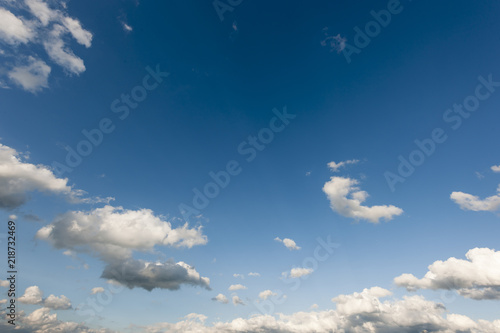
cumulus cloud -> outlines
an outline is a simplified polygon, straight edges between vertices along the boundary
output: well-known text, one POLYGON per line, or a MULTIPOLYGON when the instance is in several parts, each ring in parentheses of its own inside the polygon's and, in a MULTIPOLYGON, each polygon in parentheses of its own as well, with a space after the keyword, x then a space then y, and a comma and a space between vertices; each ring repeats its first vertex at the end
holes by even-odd
POLYGON ((235 295, 235 296, 232 297, 232 301, 235 306, 238 305, 245 305, 245 304, 239 297, 235 295))
POLYGON ((92 294, 104 293, 105 289, 102 287, 96 287, 91 289, 91 294, 94 295, 92 294))
POLYGON ((358 333, 371 332, 403 333, 424 332, 448 333, 455 332, 482 333, 497 333, 500 329, 500 320, 492 321, 480 320, 476 321, 462 315, 447 313, 446 308, 441 304, 426 300, 421 296, 404 297, 404 299, 380 300, 391 293, 383 288, 375 287, 350 295, 341 295, 333 299, 337 304, 337 310, 298 312, 288 315, 283 314, 269 315, 258 315, 247 318, 237 318, 228 322, 216 322, 209 326, 205 324, 205 316, 192 314, 188 317, 176 323, 158 323, 145 328, 146 332, 161 332, 178 333, 182 332, 227 333, 239 332, 254 333, 263 332, 286 333, 315 333, 348 332, 358 333))
POLYGON ((212 298, 212 300, 217 301, 224 304, 227 304, 229 301, 226 296, 220 293, 219 293, 216 297, 212 298))
POLYGON ((493 165, 495 166, 491 166, 491 170, 494 172, 499 173, 500 171, 500 165, 493 165))
POLYGON ((233 277, 238 278, 244 279, 244 275, 242 274, 235 273, 234 272, 233 277))
POLYGON ((290 250, 299 250, 302 248, 298 246, 297 245, 294 240, 288 238, 284 238, 283 240, 278 237, 277 236, 274 240, 282 243, 290 250))
POLYGON ((83 28, 79 20, 68 15, 64 3, 54 2, 48 2, 41 0, 25 0, 24 2, 4 1, 0 6, 0 40, 11 46, 6 52, 2 51, 0 56, 8 60, 3 71, 11 82, 27 91, 34 93, 48 87, 48 80, 52 68, 42 58, 43 54, 38 54, 39 45, 43 46, 50 60, 65 69, 68 74, 79 74, 86 70, 83 60, 74 54, 70 46, 68 36, 72 37, 77 43, 87 48, 91 46, 92 38, 92 33, 83 28), (19 43, 28 46, 23 48, 17 47, 19 43))
POLYGON ((43 165, 36 165, 25 162, 21 154, 14 149, 4 145, 0 144, 0 208, 7 209, 13 209, 18 207, 28 201, 30 192, 38 191, 43 193, 62 194, 70 201, 76 203, 98 201, 108 201, 113 198, 102 199, 100 198, 84 198, 85 191, 74 189, 68 185, 68 179, 57 178, 49 168, 43 165))
POLYGON ((500 184, 497 188, 497 194, 486 198, 481 200, 478 196, 476 196, 462 192, 452 192, 450 198, 464 210, 481 211, 488 211, 492 212, 497 211, 500 207, 500 184))
POLYGON ((403 210, 393 205, 363 206, 362 204, 366 199, 369 196, 367 192, 360 190, 358 186, 359 182, 355 179, 340 177, 331 177, 331 180, 324 184, 323 190, 329 199, 332 210, 343 216, 358 219, 364 219, 373 223, 378 223, 380 219, 390 220, 394 217, 402 214, 403 210))
POLYGON ((272 296, 277 296, 277 293, 274 292, 270 290, 265 290, 259 293, 259 298, 263 299, 261 300, 266 300, 268 298, 272 296))
POLYGON ((255 272, 252 272, 248 273, 248 276, 256 277, 260 277, 261 275, 259 273, 255 272))
POLYGON ((291 272, 283 272, 282 275, 285 278, 289 276, 292 278, 298 278, 311 274, 313 271, 313 269, 307 268, 293 268, 289 271, 291 272))
POLYGON ((0 280, 0 287, 3 287, 8 288, 10 283, 8 282, 10 281, 4 280, 0 280))
POLYGON ((339 162, 337 163, 333 161, 327 164, 331 171, 336 172, 338 172, 340 168, 350 164, 355 164, 359 162, 359 160, 353 159, 352 160, 348 160, 339 162))
POLYGON ((60 310, 65 310, 73 308, 70 301, 66 296, 62 295, 58 297, 51 294, 47 298, 43 299, 43 293, 38 286, 29 286, 25 291, 23 295, 18 299, 20 303, 35 305, 41 305, 47 308, 51 309, 60 310))
POLYGON ((247 287, 243 285, 239 284, 234 284, 236 285, 231 285, 228 289, 228 290, 233 291, 239 290, 243 290, 247 289, 247 287))
POLYGON ((405 288, 410 291, 414 291, 418 289, 440 289, 455 290, 462 296, 478 300, 487 299, 500 299, 500 251, 496 251, 488 248, 476 248, 469 250, 466 254, 466 260, 452 257, 444 261, 436 261, 428 267, 428 271, 421 280, 410 274, 403 274, 394 279, 395 284, 405 288))
POLYGON ((91 254, 100 258, 107 263, 101 277, 115 281, 130 288, 140 287, 150 291, 155 288, 160 288, 174 290, 179 289, 181 284, 197 285, 209 289, 209 279, 201 276, 193 267, 183 262, 152 262, 132 259, 133 250, 144 251, 152 251, 156 245, 165 246, 190 248, 196 245, 206 244, 207 238, 202 233, 201 227, 189 228, 187 223, 176 228, 172 227, 171 223, 156 215, 149 209, 129 210, 123 208, 108 205, 89 211, 71 211, 59 216, 50 224, 42 228, 37 232, 36 237, 47 241, 56 248, 91 254))

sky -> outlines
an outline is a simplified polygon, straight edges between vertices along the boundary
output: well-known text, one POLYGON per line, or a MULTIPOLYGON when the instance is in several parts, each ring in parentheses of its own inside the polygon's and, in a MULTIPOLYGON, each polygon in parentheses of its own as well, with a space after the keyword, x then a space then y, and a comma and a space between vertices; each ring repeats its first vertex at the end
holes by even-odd
POLYGON ((271 2, 236 0, 194 1, 132 1, 0 0, 0 239, 2 251, 0 282, 0 331, 31 332, 124 332, 265 332, 288 333, 365 332, 500 332, 500 159, 498 153, 500 110, 499 31, 500 4, 490 1, 426 1, 422 0, 271 2), (8 273, 8 256, 15 256, 15 273, 8 273))

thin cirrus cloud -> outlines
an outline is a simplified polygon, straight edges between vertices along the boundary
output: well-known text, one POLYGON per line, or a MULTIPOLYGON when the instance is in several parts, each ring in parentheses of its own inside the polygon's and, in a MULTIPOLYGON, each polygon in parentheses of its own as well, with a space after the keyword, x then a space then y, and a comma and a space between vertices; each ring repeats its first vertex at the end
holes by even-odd
POLYGON ((355 179, 344 177, 331 177, 330 181, 329 181, 324 184, 323 191, 327 196, 330 202, 331 209, 341 215, 350 218, 366 220, 372 223, 379 223, 380 219, 390 220, 395 216, 401 215, 403 211, 402 209, 392 205, 387 205, 365 206, 361 204, 369 197, 367 192, 360 190, 358 186, 359 181, 355 179))
POLYGON ((488 211, 492 212, 497 211, 500 207, 500 184, 497 188, 497 194, 486 198, 485 199, 481 199, 477 196, 462 192, 454 192, 450 195, 450 199, 454 201, 462 210, 483 211, 488 211))
POLYGON ((85 191, 75 189, 68 184, 68 179, 57 178, 47 166, 31 164, 25 161, 27 157, 18 152, 13 148, 0 144, 0 209, 14 209, 26 203, 29 199, 29 194, 36 191, 40 192, 60 195, 64 196, 67 200, 73 203, 95 203, 104 202, 108 203, 114 198, 101 198, 97 197, 93 198, 85 198, 85 191))
POLYGON ((428 267, 428 271, 423 278, 419 279, 411 274, 403 274, 394 279, 395 284, 410 291, 414 291, 418 289, 431 289, 435 290, 440 289, 455 290, 462 296, 478 300, 491 299, 500 299, 500 251, 496 251, 488 248, 475 248, 470 250, 466 254, 466 260, 454 258, 450 258, 444 261, 436 261, 428 267))
MULTIPOLYGON (((87 48, 91 47, 93 36, 91 32, 83 28, 79 20, 69 16, 64 5, 56 2, 47 2, 40 0, 27 0, 16 2, 10 1, 0 4, 0 40, 9 46, 0 56, 5 59, 2 72, 12 84, 32 93, 36 93, 49 87, 48 80, 52 70, 51 66, 46 62, 49 60, 63 68, 69 76, 73 74, 79 75, 86 70, 83 60, 75 55, 68 42, 66 36, 70 36, 79 44, 87 48), (43 46, 48 59, 42 59, 44 54, 36 54, 39 45, 43 46), (19 48, 20 43, 29 47, 29 52, 26 51, 28 48, 19 48), (52 6, 59 6, 53 9, 52 6)), ((0 82, 2 87, 10 87, 4 82, 0 82)))
POLYGON ((294 240, 287 238, 281 239, 278 237, 277 237, 273 240, 283 243, 284 246, 290 250, 299 250, 302 248, 298 246, 294 240))
POLYGON ((131 258, 134 251, 152 251, 156 245, 178 248, 191 248, 197 245, 203 245, 207 243, 207 238, 202 232, 201 226, 194 228, 189 228, 187 223, 174 229, 170 222, 163 220, 161 216, 156 216, 150 209, 128 210, 123 208, 108 205, 89 211, 71 211, 59 216, 50 224, 42 228, 37 232, 36 237, 49 242, 54 248, 70 250, 79 253, 87 253, 98 257, 107 264, 101 276, 102 278, 117 282, 130 288, 139 287, 150 291, 155 288, 178 290, 182 284, 199 286, 209 289, 210 280, 205 277, 201 277, 195 268, 183 262, 150 262, 131 258))

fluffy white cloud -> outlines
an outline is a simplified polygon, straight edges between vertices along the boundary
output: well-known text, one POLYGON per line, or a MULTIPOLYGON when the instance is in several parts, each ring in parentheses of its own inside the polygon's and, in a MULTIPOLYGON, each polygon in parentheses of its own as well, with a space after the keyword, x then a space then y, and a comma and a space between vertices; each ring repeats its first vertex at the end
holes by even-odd
POLYGON ((498 172, 496 173, 500 172, 500 165, 493 165, 495 166, 491 166, 491 170, 494 172, 498 172))
POLYGON ((236 285, 231 285, 228 289, 228 290, 233 291, 239 290, 243 290, 247 289, 247 287, 243 285, 239 284, 234 284, 236 285))
POLYGON ((297 245, 294 240, 288 238, 284 238, 283 240, 278 237, 277 236, 274 240, 282 243, 290 250, 298 250, 302 248, 298 246, 297 245))
POLYGON ((244 275, 236 273, 235 274, 234 272, 233 277, 238 278, 244 279, 244 275))
POLYGON ((261 275, 259 273, 255 272, 252 272, 248 273, 248 276, 256 277, 260 277, 261 275))
POLYGON ((359 160, 353 159, 354 160, 350 160, 342 161, 337 163, 333 161, 327 164, 331 171, 336 172, 338 172, 340 168, 350 164, 355 164, 359 162, 359 160))
POLYGON ((483 320, 474 321, 466 316, 455 314, 447 314, 445 307, 441 304, 428 301, 420 296, 406 297, 399 299, 382 301, 379 299, 390 295, 389 291, 378 287, 374 287, 351 295, 344 295, 334 298, 337 304, 337 310, 301 312, 294 313, 290 315, 280 314, 272 315, 258 315, 247 318, 237 318, 228 322, 216 322, 209 326, 205 324, 205 316, 192 314, 187 318, 176 323, 159 323, 144 328, 142 332, 155 333, 165 332, 172 333, 188 332, 195 333, 234 333, 238 332, 255 333, 262 332, 285 333, 322 333, 341 332, 364 333, 372 332, 403 333, 423 332, 448 333, 457 332, 480 333, 500 333, 500 319, 492 322, 483 320))
POLYGON ((313 269, 307 268, 293 268, 289 271, 291 272, 283 272, 281 276, 286 277, 290 276, 292 278, 298 278, 311 274, 313 271, 313 269))
POLYGON ((52 68, 41 58, 42 54, 36 54, 38 45, 42 45, 51 60, 62 67, 70 74, 79 74, 85 71, 85 66, 83 60, 74 54, 70 48, 66 36, 70 36, 78 43, 88 48, 92 41, 92 33, 83 28, 79 20, 67 15, 64 2, 48 2, 41 0, 25 0, 24 2, 4 1, 0 6, 0 39, 12 46, 9 50, 0 52, 0 56, 10 59, 6 64, 15 63, 17 65, 7 65, 6 74, 10 81, 28 91, 34 93, 48 87, 48 79, 52 68), (26 18, 19 16, 20 11, 32 16, 26 18), (30 49, 16 47, 21 43, 27 45, 30 49), (56 5, 60 8, 52 8, 56 5))
POLYGON ((62 295, 58 297, 51 294, 47 298, 43 299, 43 293, 38 286, 29 286, 25 291, 23 295, 18 299, 20 303, 35 305, 41 305, 45 307, 50 309, 63 310, 71 309, 72 306, 70 300, 66 296, 62 295))
POLYGON ((48 79, 51 69, 44 61, 30 57, 29 57, 26 64, 13 67, 8 73, 8 77, 16 84, 22 87, 23 89, 33 93, 35 93, 43 89, 48 87, 48 79))
POLYGON ((108 264, 102 274, 102 278, 109 279, 131 288, 140 287, 150 291, 155 288, 161 288, 173 290, 179 289, 181 284, 197 285, 209 289, 209 279, 201 276, 193 267, 183 262, 152 262, 132 259, 133 250, 146 251, 152 251, 156 245, 191 248, 196 245, 206 244, 207 238, 202 233, 201 227, 189 228, 187 223, 174 229, 169 221, 164 221, 161 216, 157 216, 149 209, 130 210, 106 205, 105 207, 87 211, 71 211, 59 216, 50 224, 42 228, 37 232, 36 237, 47 241, 57 249, 68 249, 75 252, 85 252, 99 257, 108 264))
POLYGON ((423 278, 419 279, 411 274, 404 274, 394 279, 395 284, 405 288, 410 291, 421 289, 442 289, 455 290, 461 295, 468 298, 477 299, 500 299, 500 251, 496 251, 488 248, 475 248, 468 251, 466 255, 467 260, 459 259, 453 257, 443 261, 436 261, 428 267, 428 271, 423 278))
POLYGON ((3 287, 8 288, 10 284, 9 281, 5 280, 0 280, 0 287, 3 287))
POLYGON ((238 305, 245 305, 245 303, 236 295, 232 297, 232 301, 235 306, 238 305))
POLYGON ((273 296, 277 296, 277 293, 273 292, 270 290, 265 290, 259 293, 259 298, 263 299, 264 300, 265 300, 270 297, 273 296))
POLYGON ((217 301, 221 303, 226 304, 229 302, 226 296, 220 293, 216 296, 217 297, 212 298, 212 300, 217 301))
POLYGON ((382 205, 369 207, 361 205, 366 199, 369 196, 367 192, 360 190, 357 186, 359 182, 355 179, 340 177, 331 177, 330 181, 324 184, 323 190, 329 199, 332 210, 343 216, 358 219, 364 219, 374 223, 378 223, 380 219, 390 220, 394 217, 402 214, 403 210, 392 205, 382 205))
POLYGON ((21 18, 17 17, 10 11, 0 7, 0 39, 9 44, 27 43, 33 38, 35 34, 25 21, 21 18))
POLYGON ((500 207, 500 184, 497 189, 497 195, 491 196, 481 200, 478 196, 476 196, 462 192, 452 192, 450 198, 464 210, 481 211, 497 211, 500 207))
POLYGON ((102 287, 96 287, 91 289, 91 294, 94 295, 92 294, 104 293, 105 289, 102 287))
POLYGON ((17 208, 27 201, 29 192, 39 191, 45 193, 62 194, 73 203, 84 202, 97 202, 108 201, 113 198, 102 199, 82 198, 85 192, 80 190, 74 189, 68 185, 68 179, 57 178, 49 168, 43 165, 36 165, 23 161, 22 155, 14 149, 4 145, 0 144, 0 208, 9 209, 17 208))

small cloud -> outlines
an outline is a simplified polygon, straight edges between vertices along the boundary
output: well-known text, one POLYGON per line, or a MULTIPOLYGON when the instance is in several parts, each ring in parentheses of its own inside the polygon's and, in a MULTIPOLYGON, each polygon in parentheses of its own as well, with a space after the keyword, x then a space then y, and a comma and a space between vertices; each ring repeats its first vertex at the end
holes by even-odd
POLYGON ((476 171, 475 174, 478 179, 483 179, 484 177, 484 175, 479 172, 476 171))
POLYGON ((233 277, 238 278, 244 279, 244 275, 235 273, 234 275, 233 273, 233 277))
POLYGON ((283 240, 278 237, 277 236, 274 240, 282 243, 290 250, 299 250, 302 248, 298 246, 297 246, 294 240, 287 238, 283 239, 283 240))
POLYGON ((256 277, 260 277, 261 275, 259 273, 255 272, 252 272, 248 273, 248 276, 256 277))
POLYGON ((259 298, 262 298, 260 299, 265 300, 271 296, 275 296, 279 295, 275 292, 270 291, 272 290, 265 290, 259 293, 259 298))
POLYGON ((292 278, 301 278, 299 277, 310 275, 312 272, 313 274, 313 269, 307 268, 292 268, 290 272, 283 272, 282 275, 285 278, 289 276, 292 278))
POLYGON ((243 290, 247 289, 247 287, 243 285, 239 284, 234 284, 236 285, 231 285, 228 289, 228 290, 233 291, 239 290, 243 290))
POLYGON ((214 301, 217 301, 221 303, 226 304, 229 302, 226 296, 220 293, 215 297, 211 299, 214 301))
POLYGON ((352 160, 348 160, 339 162, 337 163, 333 161, 328 163, 328 167, 334 172, 338 172, 340 168, 350 164, 355 164, 359 162, 359 160, 353 159, 352 160))
POLYGON ((9 215, 9 220, 15 221, 15 219, 16 221, 18 217, 15 215, 9 215))
POLYGON ((450 197, 455 203, 459 205, 462 210, 483 211, 488 211, 492 212, 497 211, 500 207, 500 184, 497 188, 497 194, 486 198, 485 199, 481 199, 477 196, 462 192, 452 192, 450 197))
POLYGON ((493 172, 500 173, 500 165, 493 165, 495 166, 491 166, 491 169, 493 172))
POLYGON ((336 51, 338 53, 342 52, 345 48, 347 39, 339 34, 332 36, 328 34, 328 28, 326 27, 322 30, 324 31, 325 39, 322 40, 321 43, 322 46, 327 46, 330 48, 330 52, 336 51))
POLYGON ((133 31, 133 28, 129 25, 123 21, 120 21, 120 22, 122 25, 122 27, 125 32, 129 32, 133 31))
POLYGON ((96 287, 91 289, 91 293, 92 295, 100 293, 104 293, 105 289, 102 287, 96 287))
POLYGON ((311 174, 310 170, 309 172, 308 170, 305 174, 306 176, 310 176, 311 174))
POLYGON ((319 308, 318 304, 312 304, 310 307, 310 309, 318 309, 319 308))
POLYGON ((238 28, 237 23, 236 21, 233 21, 232 26, 233 31, 238 32, 238 28))
POLYGON ((235 306, 238 305, 245 305, 245 304, 239 297, 235 295, 235 296, 232 297, 232 301, 235 306))

